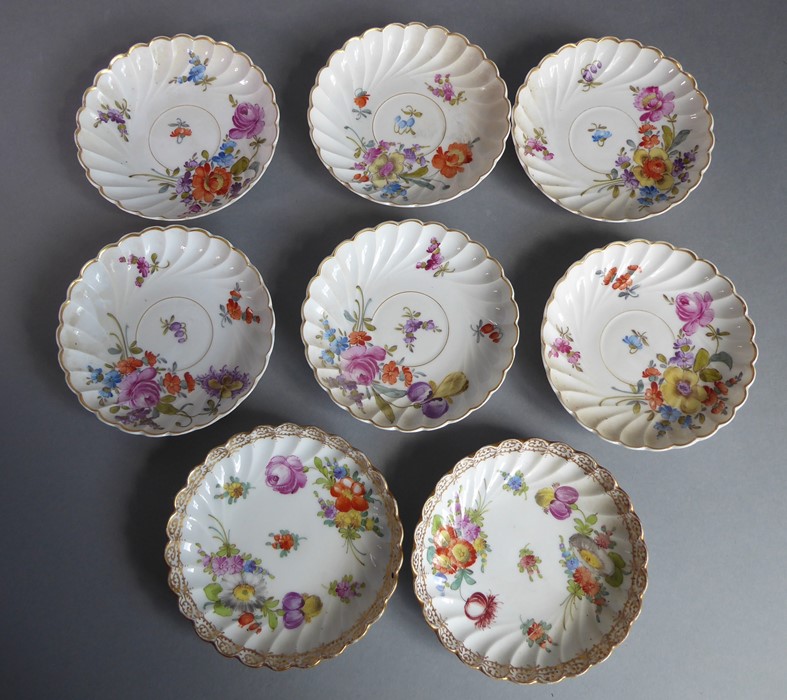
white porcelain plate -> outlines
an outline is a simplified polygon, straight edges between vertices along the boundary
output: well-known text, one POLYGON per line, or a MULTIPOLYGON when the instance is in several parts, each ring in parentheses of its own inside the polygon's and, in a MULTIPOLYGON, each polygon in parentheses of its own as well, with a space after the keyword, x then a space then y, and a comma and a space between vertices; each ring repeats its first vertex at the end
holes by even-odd
POLYGON ((346 646, 360 639, 382 614, 394 590, 402 560, 402 528, 395 503, 381 474, 369 463, 365 456, 337 437, 315 428, 287 424, 276 427, 262 426, 247 434, 238 434, 223 446, 210 452, 205 462, 193 471, 186 486, 176 497, 176 509, 168 524, 166 558, 170 568, 169 584, 178 596, 181 612, 194 622, 196 632, 226 656, 236 656, 247 666, 267 666, 276 670, 312 666, 343 651, 346 646))
POLYGON ((604 37, 567 45, 546 57, 529 74, 517 94, 513 116, 513 135, 518 157, 529 177, 548 197, 566 209, 589 218, 608 221, 631 221, 662 213, 683 200, 697 186, 709 164, 714 141, 711 116, 706 99, 692 76, 684 72, 679 64, 656 49, 635 41, 604 37))
POLYGON ((370 29, 361 36, 350 39, 341 50, 334 52, 318 76, 311 94, 309 114, 311 136, 319 157, 337 180, 357 194, 380 203, 401 206, 429 205, 451 200, 477 185, 492 169, 502 154, 510 128, 507 89, 496 67, 479 47, 470 43, 463 35, 448 32, 445 28, 414 23, 406 25, 392 24, 380 29, 370 29))
POLYGON ((564 406, 580 423, 603 438, 633 448, 662 449, 685 446, 713 434, 719 427, 729 422, 746 399, 748 388, 754 380, 757 349, 745 302, 738 296, 732 283, 711 264, 685 249, 677 249, 667 243, 638 240, 614 243, 590 253, 573 265, 556 285, 546 307, 542 330, 542 354, 549 381, 564 406))
POLYGON ((93 86, 86 91, 77 118, 76 140, 79 158, 90 182, 109 200, 124 210, 151 219, 175 220, 202 217, 232 203, 255 185, 270 161, 278 138, 279 113, 273 89, 249 57, 228 44, 205 37, 179 36, 154 38, 149 44, 139 44, 113 59, 109 67, 97 74, 93 86))
POLYGON ((366 229, 342 244, 323 263, 309 285, 302 311, 302 335, 308 360, 320 384, 334 401, 356 417, 385 429, 412 431, 437 428, 460 419, 481 406, 502 383, 513 361, 518 337, 518 310, 512 288, 501 267, 482 245, 472 241, 463 233, 436 223, 407 220, 400 222, 384 222, 374 229, 366 229))
POLYGON ((422 519, 416 529, 412 561, 415 590, 428 623, 435 629, 442 644, 465 663, 493 677, 522 683, 553 682, 579 674, 606 658, 625 637, 639 613, 647 581, 647 554, 640 523, 628 498, 609 473, 586 454, 578 453, 566 445, 532 438, 526 441, 510 440, 483 449, 459 462, 438 484, 423 508, 422 519))
POLYGON ((209 425, 234 409, 251 392, 266 368, 273 344, 274 317, 269 294, 260 276, 246 256, 223 239, 202 230, 172 226, 164 229, 155 227, 125 236, 107 247, 83 267, 79 278, 70 285, 66 302, 61 306, 58 332, 59 360, 69 385, 84 406, 104 422, 129 432, 154 436, 181 434, 209 425))

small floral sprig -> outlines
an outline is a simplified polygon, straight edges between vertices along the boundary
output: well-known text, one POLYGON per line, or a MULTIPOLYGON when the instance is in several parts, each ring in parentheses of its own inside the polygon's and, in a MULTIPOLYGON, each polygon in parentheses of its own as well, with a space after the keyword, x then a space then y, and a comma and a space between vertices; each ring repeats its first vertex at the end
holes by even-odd
POLYGON ((280 552, 279 553, 280 558, 287 557, 291 551, 297 551, 301 542, 308 538, 299 535, 288 530, 280 529, 278 533, 270 532, 269 537, 273 539, 265 544, 280 552))
POLYGON ((214 499, 222 500, 227 499, 228 504, 231 505, 242 499, 246 499, 250 490, 255 487, 248 482, 242 482, 235 476, 230 476, 228 481, 222 484, 215 484, 215 489, 221 489, 221 492, 214 495, 214 499))
POLYGON ((179 344, 185 343, 188 339, 187 328, 187 324, 175 320, 175 316, 171 315, 169 319, 161 318, 160 321, 162 325, 163 332, 162 335, 166 335, 168 332, 172 332, 179 344))
POLYGON ((579 372, 584 372, 580 364, 581 354, 579 350, 574 350, 572 344, 574 340, 568 327, 564 329, 557 325, 558 337, 549 345, 548 356, 555 358, 565 355, 567 360, 572 367, 579 372))
POLYGON ((190 67, 185 75, 173 77, 168 84, 182 84, 190 82, 197 86, 202 86, 203 91, 206 91, 209 85, 214 82, 216 78, 207 76, 207 69, 210 59, 206 58, 204 62, 195 54, 193 50, 189 49, 188 51, 190 67))
POLYGON ((595 271, 595 276, 602 276, 602 285, 609 286, 614 290, 618 291, 618 296, 622 298, 636 297, 640 296, 637 292, 639 285, 634 283, 632 278, 635 273, 642 273, 642 268, 637 264, 629 264, 626 269, 618 275, 618 267, 614 266, 608 270, 604 268, 595 271))
POLYGON ((367 104, 371 96, 368 92, 361 88, 355 90, 353 102, 354 102, 355 106, 352 111, 356 116, 356 120, 360 120, 362 118, 366 118, 371 114, 371 110, 366 107, 367 104))
POLYGON ((595 60, 585 65, 581 70, 581 78, 576 82, 582 86, 582 92, 587 92, 592 88, 602 85, 602 82, 595 80, 603 66, 601 60, 595 60))
POLYGON ((519 551, 517 567, 520 573, 527 573, 530 582, 534 581, 533 575, 536 575, 539 579, 543 578, 538 565, 542 563, 541 557, 536 556, 529 543, 519 551))
POLYGON ((537 621, 532 617, 527 620, 522 620, 520 616, 521 623, 520 628, 522 633, 526 638, 529 647, 532 648, 535 644, 550 654, 553 646, 559 646, 548 633, 552 626, 543 620, 537 621))
POLYGON ((170 133, 170 137, 176 139, 176 143, 180 144, 188 137, 192 136, 192 131, 189 124, 180 118, 177 118, 175 122, 169 124, 168 126, 173 127, 173 131, 170 133))
POLYGON ((361 596, 362 590, 367 585, 362 581, 354 581, 352 573, 342 576, 341 580, 332 580, 328 587, 328 594, 336 597, 344 604, 348 605, 352 600, 361 596))
POLYGON ((455 106, 461 102, 466 101, 465 92, 464 90, 457 92, 450 80, 450 74, 443 75, 439 73, 434 75, 433 85, 426 83, 425 84, 430 93, 446 102, 451 106, 455 106))
POLYGON ((414 347, 416 340, 416 333, 421 330, 436 333, 442 333, 442 329, 437 326, 433 320, 421 320, 421 312, 413 310, 408 307, 404 307, 402 317, 406 319, 405 323, 401 323, 394 329, 404 334, 403 341, 406 347, 410 352, 414 352, 414 347))
POLYGON ((242 321, 249 325, 253 323, 259 324, 261 320, 260 316, 255 314, 247 304, 244 312, 239 302, 242 297, 240 283, 236 283, 234 289, 229 291, 229 297, 226 304, 219 304, 221 322, 221 326, 231 325, 233 320, 242 321))
POLYGON ((411 105, 407 105, 407 107, 401 110, 404 117, 400 115, 396 115, 394 119, 394 131, 398 134, 407 134, 415 136, 417 134, 413 127, 417 118, 418 119, 424 115, 411 105))
POLYGON ((119 257, 118 261, 126 264, 130 267, 136 266, 138 274, 135 280, 135 286, 141 287, 146 279, 156 272, 169 266, 169 263, 161 263, 158 254, 154 252, 150 256, 150 261, 147 260, 145 256, 137 256, 133 254, 119 257))
POLYGON ((503 471, 499 472, 505 481, 502 488, 516 496, 523 496, 526 500, 529 487, 525 480, 523 472, 519 470, 514 471, 516 472, 510 473, 503 471))
POLYGON ((549 161, 554 158, 554 154, 548 150, 547 146, 548 142, 543 128, 534 128, 534 135, 527 138, 523 151, 526 156, 540 157, 545 161, 549 161))
POLYGON ((485 322, 481 318, 476 326, 471 324, 470 328, 476 338, 476 342, 479 343, 484 336, 496 344, 499 343, 504 335, 503 331, 500 325, 494 322, 485 322))
POLYGON ((102 109, 97 111, 97 117, 94 123, 94 128, 103 123, 107 123, 111 122, 117 125, 117 130, 120 136, 125 142, 129 142, 127 123, 131 118, 131 112, 126 99, 121 101, 114 101, 114 107, 110 107, 108 104, 102 103, 100 105, 102 109))
POLYGON ((612 132, 609 131, 606 126, 599 123, 592 123, 591 128, 586 130, 591 134, 592 141, 600 147, 603 147, 608 139, 612 137, 612 132))
POLYGON ((416 269, 422 269, 426 271, 434 271, 433 276, 438 277, 455 271, 449 265, 441 253, 440 243, 437 238, 431 238, 430 243, 426 250, 429 255, 428 260, 416 262, 416 269))

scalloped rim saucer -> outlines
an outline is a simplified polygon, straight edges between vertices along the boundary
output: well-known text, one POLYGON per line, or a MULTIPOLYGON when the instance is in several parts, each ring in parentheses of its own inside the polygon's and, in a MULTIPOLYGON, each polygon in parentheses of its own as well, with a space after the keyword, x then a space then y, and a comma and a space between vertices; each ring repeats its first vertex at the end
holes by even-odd
POLYGON ((714 435, 719 428, 731 422, 747 398, 755 378, 758 350, 755 340, 756 331, 746 304, 730 279, 722 275, 715 266, 692 251, 668 243, 634 239, 593 250, 571 265, 554 287, 546 305, 541 330, 542 358, 549 382, 561 403, 581 425, 608 441, 634 449, 662 450, 687 446, 714 435))
POLYGON ((84 407, 105 423, 129 433, 157 437, 184 434, 210 425, 235 409, 255 388, 265 371, 274 345, 275 318, 269 293, 260 274, 243 253, 223 238, 197 228, 155 226, 123 236, 119 241, 108 245, 82 267, 79 277, 69 285, 65 302, 61 305, 57 332, 58 360, 69 386, 84 407))
POLYGON ((74 135, 79 161, 90 183, 108 200, 124 211, 154 220, 181 221, 205 216, 236 202, 258 182, 271 162, 279 136, 279 111, 274 90, 263 72, 248 56, 231 45, 203 35, 178 34, 171 37, 159 36, 146 43, 139 43, 113 58, 108 67, 98 72, 91 86, 85 92, 77 115, 74 135))
POLYGON ((196 633, 225 656, 238 658, 244 665, 274 669, 308 668, 342 653, 346 647, 363 638, 373 623, 381 617, 396 587, 402 562, 402 528, 397 506, 382 474, 358 451, 341 438, 311 426, 303 427, 289 423, 278 426, 259 426, 252 431, 235 435, 226 444, 211 451, 203 463, 195 468, 175 500, 175 510, 168 523, 165 559, 170 568, 169 587, 178 597, 181 613, 193 622, 196 633))
POLYGON ((709 165, 715 142, 712 117, 706 96, 700 91, 695 80, 681 65, 658 49, 635 40, 608 36, 569 43, 545 57, 530 71, 516 95, 512 117, 513 140, 519 161, 532 182, 552 201, 571 212, 595 220, 613 222, 635 221, 664 213, 686 199, 698 186, 709 165), (551 80, 560 81, 560 95, 550 95, 551 80))
POLYGON ((592 666, 605 660, 627 636, 640 611, 647 584, 647 552, 641 525, 628 496, 609 473, 589 456, 563 444, 532 438, 524 441, 511 439, 481 449, 457 463, 438 483, 424 506, 415 533, 411 560, 415 592, 426 620, 444 646, 466 664, 495 679, 524 683, 552 683, 584 673, 592 666))
POLYGON ((307 359, 317 381, 334 402, 357 418, 381 428, 410 432, 435 429, 460 420, 482 406, 502 384, 514 360, 519 334, 519 312, 511 285, 498 262, 485 247, 462 232, 437 223, 410 219, 398 222, 391 220, 361 231, 341 244, 322 262, 308 286, 301 313, 301 333, 307 359))
POLYGON ((348 39, 342 48, 334 51, 318 74, 310 94, 308 114, 310 137, 319 158, 336 180, 355 194, 385 205, 404 207, 428 206, 449 201, 472 189, 490 174, 503 153, 510 130, 510 106, 507 87, 497 67, 482 49, 463 36, 438 25, 392 23, 348 39), (363 60, 369 56, 380 62, 372 68, 364 67, 363 60), (392 58, 385 52, 400 51, 392 58))

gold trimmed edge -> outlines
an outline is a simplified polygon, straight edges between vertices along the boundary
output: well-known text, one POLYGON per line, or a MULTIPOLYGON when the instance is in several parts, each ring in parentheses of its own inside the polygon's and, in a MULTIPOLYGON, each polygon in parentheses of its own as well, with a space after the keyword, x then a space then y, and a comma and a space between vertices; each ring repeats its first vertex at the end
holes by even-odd
POLYGON ((321 262, 316 273, 307 284, 306 296, 301 306, 301 326, 300 331, 307 363, 311 367, 317 384, 325 391, 334 403, 358 420, 369 423, 382 430, 394 430, 405 433, 412 433, 435 430, 460 421, 485 405, 493 395, 499 390, 513 365, 520 336, 519 323, 520 318, 519 309, 512 284, 506 276, 501 263, 493 256, 483 244, 470 238, 468 234, 458 229, 449 228, 440 222, 410 218, 398 221, 390 220, 382 222, 376 226, 362 229, 350 238, 343 241, 321 262), (415 223, 423 228, 430 225, 435 225, 443 229, 446 233, 451 232, 459 234, 465 238, 469 244, 477 245, 488 260, 492 261, 499 269, 500 277, 510 292, 510 299, 516 313, 513 323, 516 334, 511 350, 511 360, 503 370, 500 380, 496 386, 490 390, 480 403, 470 408, 461 416, 446 421, 434 426, 420 426, 408 429, 402 428, 395 424, 386 426, 375 421, 355 414, 349 407, 340 403, 320 380, 318 374, 318 368, 311 363, 308 353, 310 345, 305 336, 305 326, 307 322, 305 314, 305 306, 311 298, 311 286, 320 278, 324 265, 336 257, 339 250, 345 245, 352 244, 363 234, 377 231, 384 226, 391 225, 398 227, 410 223, 415 223))
POLYGON ((81 105, 76 114, 76 128, 74 132, 74 140, 77 147, 77 156, 88 180, 99 192, 102 197, 124 211, 151 220, 180 222, 204 217, 228 207, 246 195, 258 182, 266 171, 274 157, 280 134, 280 123, 281 111, 276 98, 275 90, 268 80, 264 72, 245 52, 239 51, 232 45, 227 42, 215 40, 205 35, 192 35, 185 33, 179 33, 171 36, 156 36, 146 43, 142 42, 132 45, 126 52, 115 55, 111 60, 107 68, 101 69, 94 77, 93 84, 84 91, 81 105), (80 116, 87 108, 86 102, 90 93, 98 89, 98 82, 103 75, 112 73, 115 63, 130 56, 134 51, 150 47, 155 41, 164 41, 171 42, 179 37, 193 41, 206 40, 214 46, 225 47, 248 62, 250 69, 258 71, 264 85, 270 90, 272 102, 276 109, 276 118, 274 122, 275 133, 271 143, 271 154, 266 163, 262 164, 260 172, 251 184, 238 196, 222 206, 194 215, 173 218, 149 216, 138 211, 122 206, 119 201, 110 197, 102 186, 93 179, 83 157, 84 150, 79 141, 79 135, 81 131, 80 116))
POLYGON ((697 189, 710 165, 715 144, 714 121, 706 95, 700 90, 694 76, 683 68, 681 63, 663 53, 659 48, 644 44, 635 39, 623 39, 613 36, 604 36, 599 38, 585 38, 575 43, 566 43, 554 52, 544 56, 537 65, 529 70, 522 85, 517 90, 511 113, 511 136, 517 157, 524 171, 533 184, 550 200, 570 213, 593 220, 611 223, 625 223, 636 222, 664 214, 687 199, 692 192, 697 189), (707 131, 710 137, 710 145, 707 152, 708 162, 699 172, 696 182, 679 198, 660 211, 649 213, 641 217, 616 219, 591 216, 566 206, 556 198, 546 192, 540 184, 534 180, 530 173, 529 168, 520 153, 520 145, 517 141, 515 133, 516 129, 515 114, 520 101, 520 93, 527 87, 530 80, 542 67, 547 60, 557 57, 562 51, 578 47, 585 42, 599 44, 603 41, 612 41, 618 44, 631 43, 636 45, 642 50, 652 50, 662 59, 672 64, 684 76, 689 80, 694 91, 702 99, 702 107, 709 120, 707 131))
POLYGON ((759 349, 755 340, 756 328, 748 313, 748 306, 737 290, 733 282, 719 271, 715 264, 699 256, 690 249, 675 246, 667 241, 654 241, 639 238, 626 241, 617 241, 590 251, 571 265, 555 284, 545 306, 540 332, 541 350, 541 359, 550 385, 561 404, 581 426, 608 442, 637 450, 648 450, 654 452, 684 448, 711 437, 723 426, 731 422, 739 409, 745 404, 749 396, 749 390, 756 378, 756 369, 755 364, 759 355, 759 349), (706 435, 694 437, 691 441, 679 445, 673 444, 662 447, 638 446, 622 441, 613 440, 602 435, 595 429, 588 426, 580 420, 576 413, 565 404, 559 392, 553 384, 545 357, 546 346, 544 332, 547 320, 547 310, 554 301, 559 286, 563 283, 574 268, 583 265, 592 254, 601 253, 614 246, 628 247, 636 243, 642 243, 652 246, 663 245, 675 252, 688 254, 696 262, 707 264, 715 275, 730 285, 732 295, 742 304, 744 317, 751 330, 751 343, 754 353, 752 360, 747 366, 751 368, 752 377, 750 381, 742 386, 744 392, 742 401, 732 408, 732 412, 727 420, 717 423, 714 429, 706 435))
POLYGON ((347 189, 360 197, 381 205, 402 208, 411 208, 437 205, 451 201, 472 190, 490 175, 505 152, 507 140, 512 133, 513 108, 508 97, 508 87, 500 72, 496 63, 490 59, 481 47, 473 43, 463 34, 451 31, 441 25, 427 25, 418 21, 405 24, 396 22, 380 27, 369 28, 360 35, 349 38, 340 49, 334 50, 329 56, 325 64, 318 72, 309 94, 309 103, 307 111, 307 120, 309 127, 309 135, 318 157, 331 174, 333 178, 347 189), (313 95, 319 84, 323 72, 328 69, 336 56, 345 52, 352 41, 363 41, 367 35, 376 32, 382 33, 386 28, 395 26, 405 29, 411 26, 418 26, 427 29, 436 29, 442 31, 448 36, 456 36, 463 40, 469 48, 479 50, 483 62, 488 62, 494 69, 496 78, 503 87, 503 101, 507 103, 508 113, 507 119, 508 125, 504 136, 501 141, 499 153, 493 160, 488 170, 480 176, 474 184, 449 197, 425 204, 413 203, 400 203, 375 199, 362 192, 356 191, 351 184, 340 179, 332 166, 323 159, 322 152, 314 138, 315 128, 311 118, 311 112, 314 107, 313 95))
POLYGON ((293 423, 285 423, 278 426, 261 425, 248 432, 235 433, 225 444, 210 451, 204 461, 190 472, 186 486, 177 493, 174 503, 175 508, 166 525, 168 540, 163 556, 169 568, 168 585, 177 596, 181 613, 193 622, 195 631, 202 640, 213 643, 221 655, 237 658, 243 664, 254 668, 267 667, 280 672, 292 668, 309 668, 343 653, 346 648, 364 638, 373 624, 380 619, 396 589, 403 560, 403 528, 396 501, 382 472, 373 465, 366 455, 342 438, 313 426, 300 426, 293 423), (362 473, 372 481, 383 503, 390 533, 391 550, 382 584, 373 603, 351 628, 337 639, 323 644, 310 652, 287 654, 266 654, 249 649, 233 642, 206 620, 204 613, 195 606, 185 579, 180 553, 182 527, 190 501, 217 463, 243 447, 260 439, 274 438, 286 436, 314 439, 325 446, 338 450, 357 463, 362 473))
POLYGON ((150 226, 141 231, 126 234, 117 241, 103 246, 95 256, 83 265, 77 278, 70 283, 67 289, 65 301, 61 304, 58 314, 59 323, 56 332, 56 341, 58 348, 58 363, 63 371, 68 387, 78 398, 82 406, 104 423, 128 433, 156 438, 183 435, 211 425, 236 409, 254 390, 267 369, 275 342, 276 320, 271 295, 259 271, 251 262, 244 252, 232 245, 226 238, 213 234, 201 228, 192 228, 181 225, 163 226, 150 226), (180 229, 187 233, 196 232, 227 246, 231 252, 238 253, 251 271, 259 280, 261 288, 265 291, 268 300, 267 308, 271 316, 271 343, 261 368, 248 391, 240 397, 227 411, 220 413, 207 423, 176 432, 168 431, 154 434, 129 428, 118 422, 110 422, 98 411, 87 404, 81 392, 71 382, 71 373, 65 366, 63 357, 66 349, 61 342, 61 333, 65 327, 64 314, 71 301, 72 292, 83 279, 88 268, 100 262, 101 256, 115 248, 119 248, 124 241, 135 238, 142 238, 147 233, 153 231, 165 231, 180 229))
POLYGON ((420 519, 415 529, 411 565, 414 591, 426 621, 442 645, 462 662, 495 680, 505 680, 524 685, 539 683, 557 683, 567 678, 583 675, 592 667, 605 661, 627 638, 634 623, 641 613, 642 601, 648 585, 648 554, 641 522, 634 509, 630 498, 607 469, 598 464, 589 454, 575 450, 565 443, 549 441, 541 438, 518 439, 513 438, 485 446, 461 460, 440 479, 423 506, 420 519), (536 666, 520 667, 492 662, 485 657, 469 650, 442 625, 430 619, 431 611, 434 618, 441 619, 431 604, 431 598, 426 593, 426 574, 423 565, 428 522, 446 490, 455 483, 458 477, 507 448, 517 448, 509 451, 551 454, 572 462, 588 476, 599 484, 612 499, 629 536, 632 552, 631 584, 628 595, 609 632, 588 651, 582 651, 573 659, 551 666, 536 666), (615 641, 603 643, 611 635, 621 635, 615 641), (597 649, 596 658, 590 656, 597 649))

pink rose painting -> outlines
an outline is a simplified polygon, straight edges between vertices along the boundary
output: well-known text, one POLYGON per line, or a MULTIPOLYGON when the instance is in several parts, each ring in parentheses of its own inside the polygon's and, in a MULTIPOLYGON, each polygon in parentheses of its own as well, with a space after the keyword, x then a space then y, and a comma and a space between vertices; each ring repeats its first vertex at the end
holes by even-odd
POLYGON ((688 336, 693 335, 699 327, 707 325, 713 321, 715 314, 711 307, 713 299, 709 292, 705 292, 704 295, 698 292, 694 292, 691 294, 685 293, 678 294, 675 300, 675 307, 677 315, 680 320, 684 322, 683 329, 684 333, 688 336))
POLYGON ((651 86, 643 89, 635 96, 634 101, 635 108, 643 113, 640 117, 640 122, 650 122, 654 123, 666 116, 672 113, 675 107, 674 102, 675 93, 669 92, 665 96, 657 86, 651 86))
POLYGON ((360 385, 368 386, 373 382, 379 371, 379 363, 385 359, 386 355, 384 348, 377 346, 373 347, 365 346, 352 346, 341 355, 341 369, 344 376, 360 385))
POLYGON ((250 139, 260 134, 265 125, 264 118, 264 110, 260 105, 247 103, 244 102, 237 105, 235 112, 232 118, 234 128, 230 129, 228 136, 232 139, 250 139))
POLYGON ((266 484, 280 494, 293 494, 306 485, 307 480, 301 460, 295 455, 289 456, 273 456, 265 468, 266 484))
POLYGON ((157 379, 157 371, 153 366, 136 371, 124 377, 119 386, 120 392, 117 402, 122 405, 127 405, 134 409, 154 407, 158 404, 161 391, 157 379))

